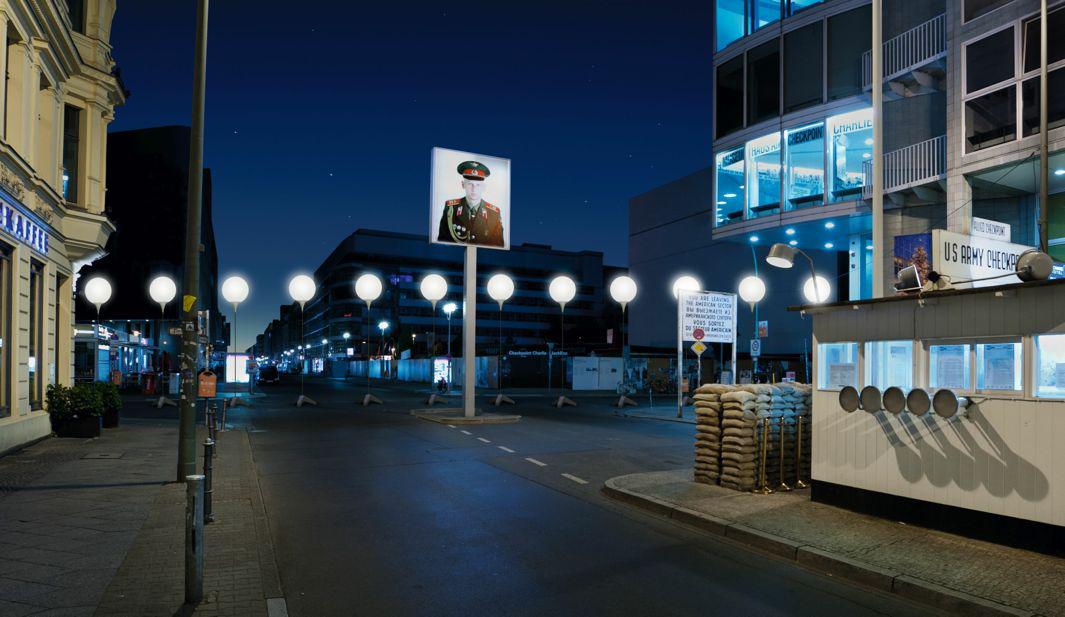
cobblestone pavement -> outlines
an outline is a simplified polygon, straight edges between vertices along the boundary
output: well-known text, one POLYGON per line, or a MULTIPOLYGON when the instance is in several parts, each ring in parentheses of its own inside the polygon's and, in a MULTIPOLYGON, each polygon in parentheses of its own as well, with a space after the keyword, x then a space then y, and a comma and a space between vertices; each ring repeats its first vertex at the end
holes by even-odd
POLYGON ((624 490, 749 527, 890 571, 897 572, 940 586, 1041 615, 1065 615, 1065 559, 873 517, 810 501, 808 490, 764 496, 738 492, 721 487, 693 483, 690 469, 628 475, 611 480, 624 490))

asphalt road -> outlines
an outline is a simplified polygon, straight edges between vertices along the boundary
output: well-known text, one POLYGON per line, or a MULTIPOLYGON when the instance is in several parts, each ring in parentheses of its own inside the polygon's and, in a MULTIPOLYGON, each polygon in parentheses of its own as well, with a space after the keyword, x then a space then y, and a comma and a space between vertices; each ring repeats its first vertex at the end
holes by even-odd
POLYGON ((918 615, 931 613, 899 599, 838 581, 616 503, 598 492, 604 480, 620 474, 684 467, 691 456, 692 425, 615 416, 603 398, 559 411, 542 398, 521 398, 515 410, 525 416, 519 424, 454 427, 413 419, 408 410, 420 406, 418 396, 404 388, 378 388, 387 405, 365 409, 356 404, 364 390, 360 383, 312 382, 306 388, 321 406, 295 408, 298 387, 276 386, 250 410, 236 409, 231 417, 249 430, 291 616, 367 615, 784 615, 918 615))

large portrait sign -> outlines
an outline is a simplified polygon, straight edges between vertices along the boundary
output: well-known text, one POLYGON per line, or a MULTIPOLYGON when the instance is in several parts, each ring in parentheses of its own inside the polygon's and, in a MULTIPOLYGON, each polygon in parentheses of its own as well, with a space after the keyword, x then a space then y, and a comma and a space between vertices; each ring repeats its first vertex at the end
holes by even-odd
POLYGON ((430 226, 430 242, 435 243, 451 244, 510 250, 510 160, 502 158, 435 147, 432 152, 430 226))

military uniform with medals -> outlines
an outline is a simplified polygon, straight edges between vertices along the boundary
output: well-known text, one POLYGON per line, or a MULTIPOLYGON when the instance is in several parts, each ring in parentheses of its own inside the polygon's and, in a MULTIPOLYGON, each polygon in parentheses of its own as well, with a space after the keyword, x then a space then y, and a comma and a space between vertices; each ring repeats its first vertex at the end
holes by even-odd
MULTIPOLYGON (((500 209, 482 199, 477 206, 471 207, 468 203, 466 197, 446 201, 439 225, 438 241, 502 247, 504 243, 502 220, 500 209)), ((483 181, 490 173, 487 167, 474 161, 468 161, 458 165, 458 171, 466 180, 483 181)))

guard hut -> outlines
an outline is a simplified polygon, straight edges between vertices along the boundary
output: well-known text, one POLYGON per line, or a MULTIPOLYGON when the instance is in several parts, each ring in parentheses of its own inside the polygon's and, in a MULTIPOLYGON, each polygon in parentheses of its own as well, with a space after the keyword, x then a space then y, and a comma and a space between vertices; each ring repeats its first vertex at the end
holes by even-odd
POLYGON ((1049 280, 990 287, 953 290, 794 308, 813 321, 812 499, 880 516, 1055 554, 1065 553, 1065 280, 1049 280))

